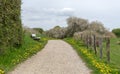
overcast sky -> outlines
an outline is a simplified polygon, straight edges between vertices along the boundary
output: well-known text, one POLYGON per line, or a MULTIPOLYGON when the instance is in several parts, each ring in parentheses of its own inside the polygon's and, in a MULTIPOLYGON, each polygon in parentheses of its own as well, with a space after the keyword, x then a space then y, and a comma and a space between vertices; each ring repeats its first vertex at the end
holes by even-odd
POLYGON ((120 27, 120 0, 22 0, 22 23, 26 26, 33 28, 34 27, 40 27, 44 29, 45 30, 47 30, 54 27, 54 26, 59 25, 62 27, 66 27, 67 26, 66 19, 67 18, 70 16, 74 16, 86 19, 88 19, 90 22, 93 21, 97 20, 103 23, 106 28, 111 30, 111 29, 120 27))

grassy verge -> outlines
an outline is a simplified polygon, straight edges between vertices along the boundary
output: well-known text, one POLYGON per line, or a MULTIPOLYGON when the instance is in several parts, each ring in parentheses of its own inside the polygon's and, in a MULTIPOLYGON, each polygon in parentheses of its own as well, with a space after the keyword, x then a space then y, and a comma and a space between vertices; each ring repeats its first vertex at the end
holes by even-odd
MULTIPOLYGON (((110 60, 110 64, 113 68, 116 68, 119 69, 120 72, 120 59, 119 58, 120 58, 120 45, 119 44, 117 44, 118 41, 120 41, 120 38, 113 38, 111 39, 110 50, 111 51, 111 54, 110 54, 111 60, 110 60)), ((106 50, 103 51, 104 52, 103 59, 106 60, 105 58, 106 58, 106 55, 105 54, 106 54, 106 50)), ((104 46, 105 47, 105 46, 104 46)), ((105 49, 105 48, 104 49, 105 49)))
POLYGON ((108 64, 98 58, 91 50, 87 49, 83 43, 81 42, 83 41, 77 41, 72 38, 68 38, 64 39, 65 41, 72 45, 75 50, 77 51, 78 55, 82 58, 85 63, 86 61, 86 64, 89 68, 93 70, 92 73, 95 74, 119 74, 117 69, 111 67, 110 64, 108 64))
POLYGON ((18 48, 11 47, 6 50, 4 54, 0 55, 0 66, 1 70, 0 68, 0 74, 2 74, 6 73, 11 70, 18 64, 25 60, 34 54, 35 54, 39 51, 44 47, 48 40, 48 38, 42 37, 40 41, 38 42, 39 41, 34 41, 34 40, 30 38, 30 36, 26 34, 24 37, 24 42, 22 46, 18 48))

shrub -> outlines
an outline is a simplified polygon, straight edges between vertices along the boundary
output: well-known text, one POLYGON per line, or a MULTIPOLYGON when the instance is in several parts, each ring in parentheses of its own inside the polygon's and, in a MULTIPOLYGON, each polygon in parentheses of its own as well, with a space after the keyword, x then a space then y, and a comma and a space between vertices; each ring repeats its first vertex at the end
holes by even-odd
POLYGON ((21 0, 0 0, 0 48, 1 48, 0 51, 2 51, 1 49, 4 49, 4 47, 13 46, 17 46, 21 45, 23 40, 22 39, 23 34, 22 32, 21 17, 20 19, 21 15, 21 12, 20 14, 21 8, 21 0))
POLYGON ((112 32, 118 37, 120 37, 120 28, 116 28, 118 29, 113 29, 112 32))
POLYGON ((114 33, 110 32, 106 32, 104 35, 105 37, 116 38, 116 35, 114 33))
POLYGON ((45 33, 47 36, 55 38, 60 38, 61 39, 66 37, 66 28, 58 27, 60 26, 55 26, 54 28, 47 31, 45 33))
POLYGON ((41 34, 45 31, 41 28, 33 28, 33 30, 35 30, 39 32, 41 34))
POLYGON ((30 28, 26 26, 23 27, 24 32, 30 35, 33 34, 39 34, 39 32, 37 30, 30 28))

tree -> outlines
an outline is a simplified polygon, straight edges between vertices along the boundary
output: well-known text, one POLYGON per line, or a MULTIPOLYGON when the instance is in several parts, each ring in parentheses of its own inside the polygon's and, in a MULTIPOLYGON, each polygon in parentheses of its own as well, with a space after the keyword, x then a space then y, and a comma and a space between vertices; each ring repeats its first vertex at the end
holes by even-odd
POLYGON ((74 17, 69 17, 67 20, 68 28, 67 26, 68 31, 67 29, 68 36, 74 36, 72 35, 76 32, 82 31, 86 29, 87 29, 88 25, 88 20, 80 18, 74 17))
POLYGON ((120 37, 120 28, 115 28, 117 29, 113 29, 112 32, 118 37, 120 37))
POLYGON ((66 37, 66 28, 61 27, 59 26, 55 26, 54 28, 49 30, 45 32, 47 36, 55 38, 60 38, 61 39, 66 37))
POLYGON ((41 28, 33 28, 33 30, 35 30, 39 32, 41 34, 45 31, 41 28))
POLYGON ((95 21, 93 21, 93 23, 92 21, 88 27, 88 30, 98 32, 96 33, 103 34, 107 31, 101 22, 95 21))

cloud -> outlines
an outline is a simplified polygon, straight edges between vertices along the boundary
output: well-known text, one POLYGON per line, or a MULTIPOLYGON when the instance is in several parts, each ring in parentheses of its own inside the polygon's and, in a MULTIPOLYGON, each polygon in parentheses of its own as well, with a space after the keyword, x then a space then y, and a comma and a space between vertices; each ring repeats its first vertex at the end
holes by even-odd
POLYGON ((66 16, 73 16, 75 11, 74 9, 70 8, 64 8, 60 10, 61 14, 61 15, 66 16))
MULTIPOLYGON (((57 22, 56 20, 61 19, 61 20, 66 18, 70 16, 73 16, 75 14, 75 10, 71 8, 60 8, 62 9, 58 8, 60 9, 56 8, 58 9, 54 8, 44 8, 40 10, 36 9, 37 8, 31 9, 29 7, 25 7, 23 11, 22 9, 22 19, 26 21, 27 22, 34 21, 34 22, 39 21, 43 21, 47 20, 45 21, 50 20, 48 21, 53 20, 55 20, 57 22)), ((63 23, 65 21, 64 19, 63 23)))
POLYGON ((22 0, 23 4, 22 5, 22 18, 23 24, 28 26, 31 27, 41 27, 45 29, 49 29, 54 26, 56 25, 60 25, 64 26, 67 25, 66 22, 66 18, 68 18, 70 16, 74 16, 83 18, 87 19, 91 21, 96 20, 98 20, 104 23, 106 27, 112 29, 116 27, 120 27, 120 21, 119 23, 120 15, 119 17, 120 9, 120 0, 29 0, 31 1, 26 0, 22 0))
POLYGON ((61 16, 66 16, 64 17, 69 16, 73 16, 74 14, 74 12, 75 10, 71 8, 64 8, 60 9, 52 8, 44 8, 43 11, 50 15, 61 16))

